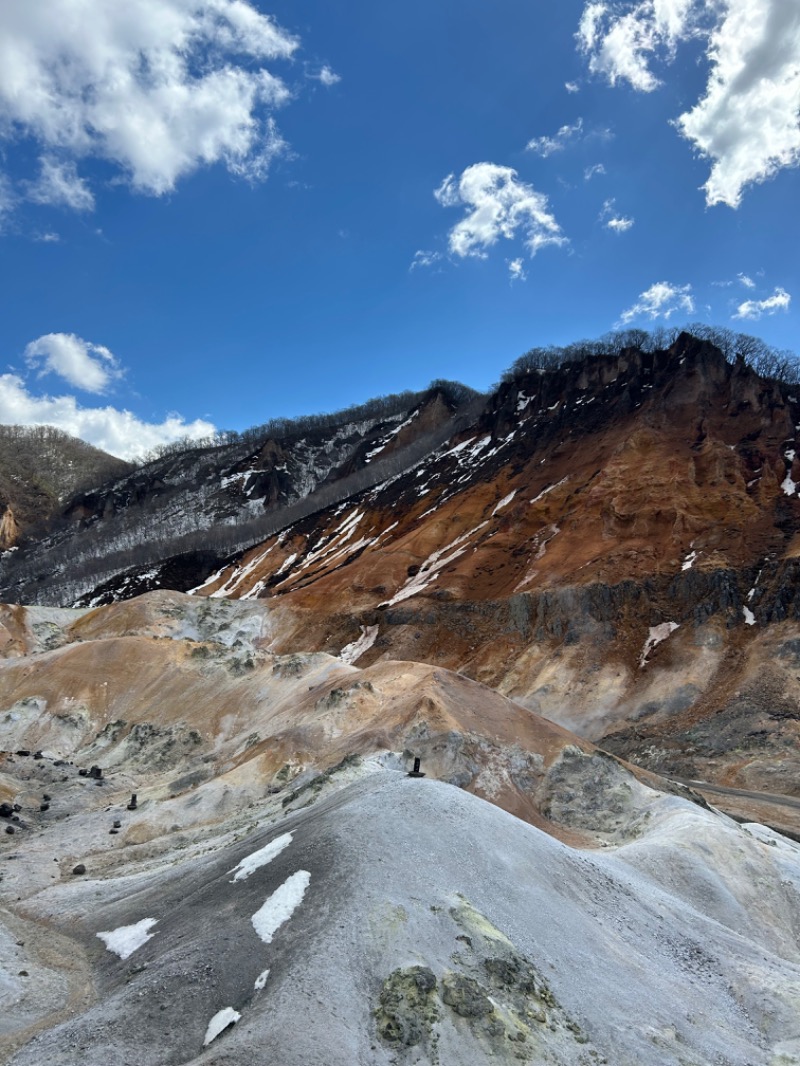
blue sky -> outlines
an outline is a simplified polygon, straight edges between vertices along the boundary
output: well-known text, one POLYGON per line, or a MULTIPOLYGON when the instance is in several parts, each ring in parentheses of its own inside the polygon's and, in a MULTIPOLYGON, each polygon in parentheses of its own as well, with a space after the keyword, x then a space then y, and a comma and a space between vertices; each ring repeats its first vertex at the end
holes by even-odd
POLYGON ((700 320, 761 336, 776 347, 799 350, 800 12, 795 0, 672 0, 538 4, 517 0, 408 0, 403 5, 275 0, 41 0, 0 9, 0 224, 3 369, 0 378, 0 420, 53 424, 126 456, 173 437, 335 408, 446 376, 485 389, 522 352, 533 345, 566 342, 627 324, 644 328, 700 320))

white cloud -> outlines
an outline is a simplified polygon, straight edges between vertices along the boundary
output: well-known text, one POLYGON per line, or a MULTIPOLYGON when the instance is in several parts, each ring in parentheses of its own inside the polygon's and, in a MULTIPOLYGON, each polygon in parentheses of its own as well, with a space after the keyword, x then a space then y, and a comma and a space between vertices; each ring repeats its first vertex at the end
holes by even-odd
POLYGON ((697 0, 641 0, 612 8, 604 3, 586 3, 577 34, 579 49, 589 56, 589 68, 592 73, 605 75, 612 84, 626 79, 637 91, 652 92, 660 83, 650 68, 650 61, 657 52, 672 58, 677 43, 689 36, 694 30, 693 10, 697 0))
POLYGON ((420 250, 416 251, 409 269, 413 270, 420 267, 430 267, 442 259, 441 253, 434 251, 420 250))
POLYGON ((711 172, 704 188, 708 205, 723 203, 735 208, 739 205, 743 191, 749 184, 763 182, 783 168, 800 164, 800 7, 794 0, 727 0, 724 16, 710 37, 708 53, 712 66, 705 94, 695 106, 677 119, 676 126, 703 156, 712 160, 711 172))
POLYGON ((606 228, 615 232, 620 233, 628 231, 634 224, 634 219, 629 217, 619 216, 611 216, 604 224, 606 228))
POLYGON ((756 283, 747 275, 741 272, 737 276, 738 279, 743 286, 749 289, 752 289, 756 287, 756 283))
POLYGON ((688 313, 694 312, 695 307, 691 292, 691 285, 675 286, 667 282, 658 282, 640 294, 637 303, 622 313, 620 317, 620 324, 627 324, 637 317, 645 315, 654 320, 660 317, 667 319, 676 311, 682 310, 688 313))
POLYGON ((39 378, 52 372, 82 390, 93 393, 104 393, 113 379, 122 376, 118 362, 108 348, 88 342, 73 334, 51 333, 40 337, 26 346, 25 361, 28 366, 39 370, 39 378))
POLYGON ((791 301, 791 296, 784 288, 776 287, 773 295, 762 300, 749 300, 741 303, 732 317, 736 319, 744 319, 757 320, 764 314, 771 315, 779 311, 788 311, 791 301))
POLYGON ((619 215, 615 212, 615 200, 611 198, 605 201, 598 218, 603 223, 604 227, 614 232, 621 233, 628 231, 634 225, 635 219, 619 215))
POLYGON ((52 231, 47 231, 37 235, 33 238, 36 242, 43 243, 59 243, 61 239, 60 235, 56 232, 52 231))
POLYGON ((316 78, 326 87, 330 87, 341 82, 341 76, 336 73, 328 66, 323 66, 316 78))
POLYGON ((34 183, 28 183, 28 198, 34 202, 56 206, 62 206, 79 211, 92 211, 94 207, 94 197, 85 180, 78 176, 75 162, 60 163, 52 158, 45 157, 40 160, 41 167, 39 179, 34 183))
POLYGON ((584 180, 588 181, 592 179, 593 177, 606 174, 605 166, 601 163, 598 163, 586 168, 584 171, 584 180))
POLYGON ((44 149, 46 169, 37 190, 61 191, 60 202, 86 209, 92 193, 80 183, 74 161, 93 156, 118 166, 135 189, 157 195, 171 190, 179 179, 201 166, 221 162, 236 173, 259 178, 283 144, 268 113, 289 98, 287 87, 265 65, 291 56, 298 43, 246 0, 47 0, 45 12, 42 3, 0 3, 0 126, 5 137, 28 135, 44 149))
POLYGON ((4 174, 0 173, 0 232, 2 232, 4 227, 5 218, 12 213, 15 205, 15 198, 10 181, 4 174))
POLYGON ((527 278, 524 268, 524 263, 522 258, 518 258, 508 261, 509 275, 511 281, 525 281, 527 278))
POLYGON ((675 119, 675 127, 712 166, 704 188, 707 205, 723 203, 736 209, 747 186, 765 181, 781 169, 800 165, 800 5, 794 0, 635 0, 622 4, 586 3, 576 36, 580 50, 587 54, 590 71, 604 76, 613 84, 624 79, 637 90, 650 92, 661 83, 651 68, 655 59, 668 63, 674 58, 677 45, 690 38, 704 39, 710 68, 704 93, 694 106, 675 119))
POLYGON ((130 412, 112 407, 92 408, 79 406, 74 396, 40 397, 33 396, 19 376, 7 373, 0 376, 0 423, 26 425, 52 425, 122 458, 131 459, 141 455, 159 444, 168 443, 186 436, 194 438, 212 435, 216 428, 208 422, 199 419, 187 424, 179 414, 172 414, 161 423, 145 423, 130 412))
POLYGON ((580 90, 579 84, 573 81, 565 82, 565 87, 566 91, 573 94, 579 92, 580 90))
POLYGON ((579 117, 575 125, 563 125, 553 137, 544 136, 531 139, 526 146, 526 149, 546 158, 548 156, 565 148, 568 142, 581 133, 583 126, 583 119, 579 117))
POLYGON ((450 174, 435 192, 436 199, 444 206, 466 206, 467 215, 452 228, 448 236, 450 252, 460 257, 486 257, 486 249, 496 243, 499 238, 512 239, 521 231, 531 256, 544 246, 568 243, 550 210, 547 198, 528 184, 520 181, 514 169, 489 163, 478 163, 466 168, 458 179, 450 174))

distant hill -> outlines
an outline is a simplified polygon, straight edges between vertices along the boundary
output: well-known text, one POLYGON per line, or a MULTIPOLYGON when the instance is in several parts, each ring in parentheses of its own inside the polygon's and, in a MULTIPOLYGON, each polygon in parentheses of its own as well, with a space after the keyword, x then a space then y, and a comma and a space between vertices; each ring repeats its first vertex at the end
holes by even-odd
POLYGON ((13 546, 20 533, 58 512, 64 502, 80 490, 128 473, 132 465, 62 431, 51 426, 0 425, 0 513, 5 515, 0 526, 0 547, 6 549, 13 546))

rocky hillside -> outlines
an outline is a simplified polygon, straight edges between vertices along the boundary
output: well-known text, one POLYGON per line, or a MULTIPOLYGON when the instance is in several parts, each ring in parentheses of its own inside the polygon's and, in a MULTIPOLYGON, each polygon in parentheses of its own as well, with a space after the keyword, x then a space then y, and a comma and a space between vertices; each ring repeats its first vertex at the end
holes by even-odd
POLYGON ((265 599, 282 618, 288 646, 346 654, 360 666, 398 658, 435 663, 486 683, 528 707, 654 769, 737 787, 797 794, 800 717, 798 555, 800 461, 796 457, 800 402, 798 389, 758 375, 742 361, 728 362, 714 346, 684 334, 668 350, 648 353, 637 350, 513 377, 500 388, 477 420, 407 472, 295 523, 206 579, 196 594, 265 599))
POLYGON ((449 436, 474 407, 476 394, 460 384, 442 382, 421 393, 406 393, 374 400, 338 414, 267 424, 220 444, 177 447, 135 469, 124 463, 120 475, 68 499, 46 533, 23 541, 17 554, 0 565, 0 596, 10 602, 70 603, 81 594, 136 564, 141 572, 153 575, 163 561, 178 557, 162 584, 189 589, 232 550, 255 542, 284 523, 287 515, 308 513, 401 470, 449 436))
MULTIPOLYGON (((334 654, 362 668, 398 660, 431 664, 483 683, 527 708, 638 764, 677 777, 748 791, 798 795, 800 722, 799 459, 800 389, 753 371, 752 367, 685 333, 666 350, 629 349, 548 368, 521 366, 487 400, 452 417, 434 396, 403 418, 353 437, 354 458, 342 457, 319 491, 270 513, 271 535, 226 560, 208 536, 195 551, 129 568, 98 584, 91 560, 77 603, 96 606, 158 587, 191 588, 198 597, 262 600, 279 623, 279 649, 334 654), (394 443, 428 417, 437 428, 404 447, 394 443), (392 446, 399 450, 388 471, 378 464, 392 446)), ((48 603, 74 603, 76 560, 62 553, 61 561, 23 587, 48 603)), ((281 481, 272 444, 269 455, 241 460, 237 476, 226 474, 225 498, 281 481)), ((33 555, 37 567, 56 556, 33 555)), ((160 551, 152 539, 141 550, 160 551)))
POLYGON ((282 622, 268 604, 157 592, 95 610, 4 608, 0 622, 0 920, 0 1060, 15 1066, 114 1066, 275 1061, 284 1066, 429 1063, 660 1066, 773 1066, 798 1062, 797 1019, 800 1005, 800 847, 762 824, 738 824, 697 802, 691 792, 633 768, 472 680, 437 667, 385 660, 363 669, 322 653, 284 653, 282 622), (421 757, 425 779, 406 776, 415 756, 421 757))
POLYGON ((57 429, 47 426, 38 427, 3 425, 0 431, 0 550, 15 546, 24 534, 58 514, 65 503, 79 491, 121 476, 131 470, 131 465, 57 429))

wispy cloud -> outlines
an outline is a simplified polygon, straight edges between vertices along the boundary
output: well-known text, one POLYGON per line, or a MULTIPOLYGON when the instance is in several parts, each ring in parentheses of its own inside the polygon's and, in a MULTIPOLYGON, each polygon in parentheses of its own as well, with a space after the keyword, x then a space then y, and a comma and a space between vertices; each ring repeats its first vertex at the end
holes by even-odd
POLYGON ((635 221, 633 218, 620 215, 616 212, 615 205, 615 199, 611 198, 605 201, 598 218, 606 228, 613 232, 620 233, 626 232, 633 227, 635 221))
POLYGON ((27 183, 27 198, 36 203, 65 207, 77 211, 92 211, 94 207, 94 197, 85 180, 79 177, 74 161, 60 162, 52 158, 45 157, 40 160, 40 173, 38 179, 34 182, 27 183))
POLYGON ((439 203, 446 207, 466 207, 466 216, 449 231, 448 240, 450 252, 459 257, 486 257, 487 250, 501 238, 509 240, 521 235, 531 256, 547 245, 562 245, 568 242, 549 207, 547 197, 519 179, 515 169, 490 163, 478 163, 466 168, 458 178, 451 173, 434 193, 439 203))
POLYGON ((588 167, 584 171, 584 180, 588 181, 597 176, 605 175, 606 171, 605 167, 601 162, 588 167))
POLYGON ((412 271, 417 268, 425 268, 430 267, 441 261, 442 257, 441 253, 436 251, 422 250, 415 251, 415 253, 409 269, 412 271))
POLYGON ((509 272, 510 281, 524 281, 528 278, 524 268, 524 262, 522 258, 518 258, 507 261, 509 272))
POLYGON ((677 286, 667 282, 657 282, 640 294, 636 303, 621 313, 619 322, 626 325, 638 317, 647 317, 653 320, 660 318, 668 319, 675 311, 694 312, 695 306, 691 291, 691 285, 677 286))
POLYGON ((741 320, 758 320, 764 315, 772 315, 779 311, 788 311, 791 301, 791 295, 781 287, 776 287, 772 296, 759 300, 747 300, 740 304, 732 317, 741 320))
POLYGON ((743 273, 738 273, 737 277, 740 283, 746 288, 750 289, 754 289, 756 285, 755 281, 747 275, 743 273))
POLYGON ((325 65, 321 69, 317 74, 307 75, 317 80, 325 87, 331 87, 341 82, 341 76, 332 70, 329 66, 325 65))
POLYGON ((543 136, 531 139, 526 146, 526 150, 530 151, 545 158, 552 154, 563 150, 568 143, 580 135, 583 129, 583 118, 579 118, 574 125, 562 125, 553 137, 543 136))
POLYGON ((675 127, 712 166, 704 187, 707 205, 724 204, 736 209, 747 186, 765 181, 783 168, 800 164, 800 6, 791 0, 635 0, 613 5, 593 0, 586 2, 576 37, 592 72, 606 77, 612 84, 625 80, 638 91, 651 92, 662 83, 653 70, 655 60, 669 65, 681 43, 691 38, 705 40, 710 75, 698 103, 675 119, 675 127))
POLYGON ((573 94, 580 92, 580 87, 577 82, 571 81, 567 81, 564 86, 567 92, 573 94))

